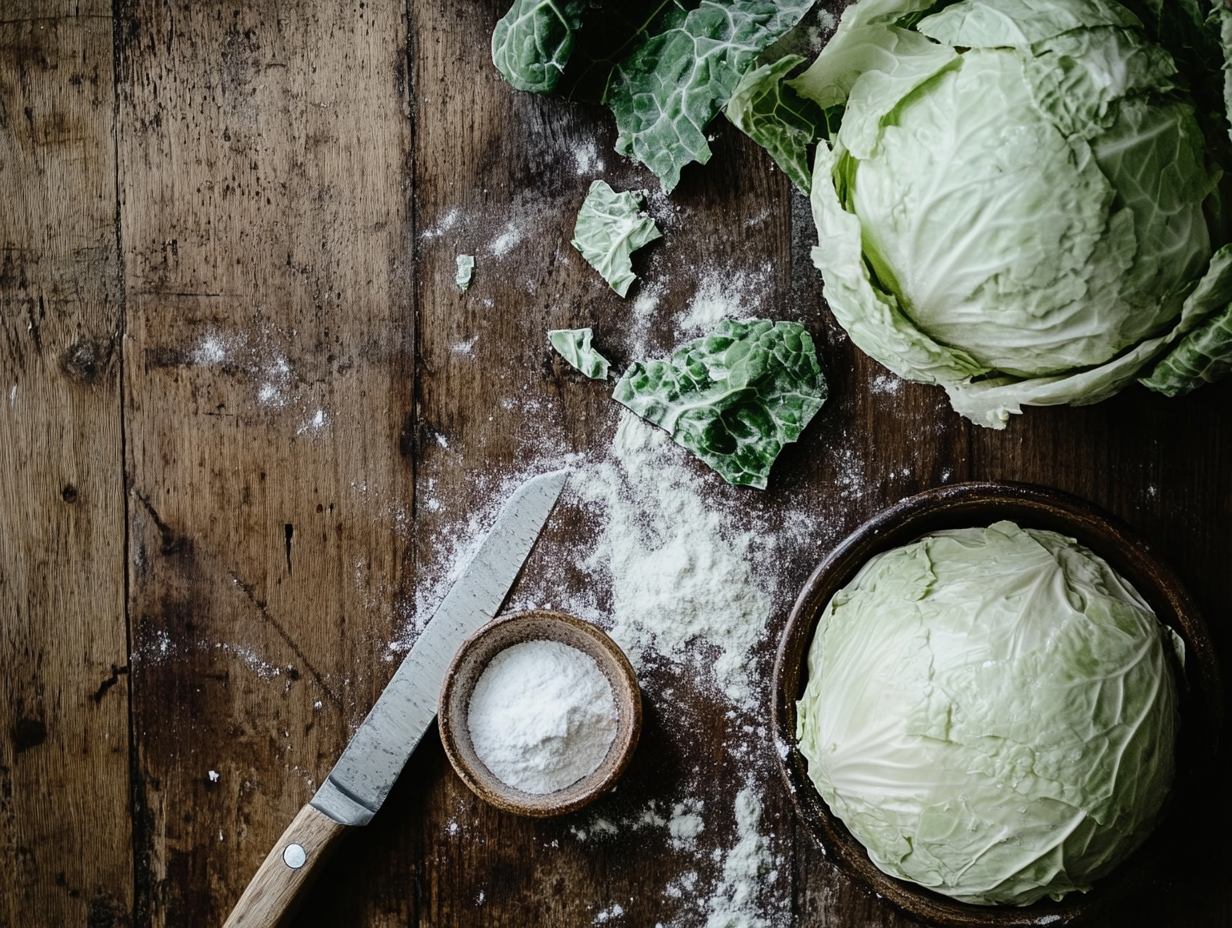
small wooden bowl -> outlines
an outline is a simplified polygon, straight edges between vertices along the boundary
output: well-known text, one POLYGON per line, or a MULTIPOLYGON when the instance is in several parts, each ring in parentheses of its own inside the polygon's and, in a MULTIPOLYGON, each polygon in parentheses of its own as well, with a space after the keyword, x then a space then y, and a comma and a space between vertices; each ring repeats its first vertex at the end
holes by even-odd
POLYGON ((1161 825, 1139 850, 1086 894, 1071 893, 1060 902, 1042 901, 1023 907, 969 905, 885 874, 871 862, 864 848, 826 806, 807 773, 807 762, 796 745, 796 704, 807 685, 807 652, 822 610, 872 556, 939 530, 986 526, 1006 518, 1024 527, 1052 530, 1074 538, 1100 556, 1132 584, 1165 623, 1178 632, 1187 646, 1185 680, 1182 684, 1181 727, 1177 745, 1177 771, 1164 821, 1181 818, 1180 807, 1201 808, 1204 780, 1217 752, 1223 705, 1219 668, 1212 640, 1197 609, 1175 575, 1126 525, 1081 499, 1046 488, 1014 483, 967 483, 942 487, 908 498, 866 522, 834 549, 808 580, 793 609, 778 649, 773 678, 772 722, 780 766, 799 817, 835 864, 917 920, 945 928, 1026 928, 1046 924, 1051 928, 1071 928, 1103 912, 1160 866, 1161 825))
POLYGON ((613 786, 631 760, 640 732, 642 716, 639 684, 633 669, 620 647, 598 627, 567 614, 547 611, 527 611, 493 619, 463 643, 446 671, 438 703, 438 724, 444 749, 454 769, 471 790, 481 798, 504 811, 535 817, 549 817, 577 810, 613 786), (522 791, 501 781, 480 761, 472 745, 468 723, 468 710, 475 685, 490 661, 500 652, 516 644, 535 640, 557 641, 577 648, 594 659, 610 684, 618 713, 617 735, 597 770, 570 786, 552 793, 539 795, 522 791))

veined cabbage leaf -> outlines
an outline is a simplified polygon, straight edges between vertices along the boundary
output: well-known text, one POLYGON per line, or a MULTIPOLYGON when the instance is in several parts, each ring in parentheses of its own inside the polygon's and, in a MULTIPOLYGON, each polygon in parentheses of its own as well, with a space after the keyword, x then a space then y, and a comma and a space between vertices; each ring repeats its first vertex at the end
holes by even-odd
POLYGON ((605 181, 596 180, 592 184, 577 217, 573 245, 620 296, 624 297, 636 276, 632 270, 631 253, 662 236, 653 219, 641 213, 641 195, 633 192, 615 192, 605 181))
POLYGON ((753 67, 759 54, 795 26, 816 0, 632 0, 619 6, 587 3, 582 0, 518 0, 498 24, 493 40, 493 63, 515 87, 543 93, 558 90, 576 97, 608 104, 616 119, 618 134, 616 150, 645 164, 660 178, 666 193, 678 184, 682 167, 692 162, 706 163, 711 155, 704 129, 729 101, 743 74, 753 67))
POLYGON ((682 345, 668 359, 636 362, 619 379, 613 397, 646 420, 670 433, 673 440, 699 457, 731 484, 765 488, 772 464, 786 443, 794 442, 825 401, 829 391, 810 335, 800 323, 762 320, 738 321, 723 320, 710 334, 682 345))
POLYGON ((610 365, 607 359, 592 347, 593 330, 589 327, 576 329, 549 330, 548 335, 549 343, 569 364, 590 379, 607 380, 610 365))

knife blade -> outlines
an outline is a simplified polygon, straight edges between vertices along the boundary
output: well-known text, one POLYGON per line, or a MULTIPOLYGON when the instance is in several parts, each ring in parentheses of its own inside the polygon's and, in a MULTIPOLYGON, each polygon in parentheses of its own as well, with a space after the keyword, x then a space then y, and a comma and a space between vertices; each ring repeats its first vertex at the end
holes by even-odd
POLYGON ((493 527, 447 594, 312 799, 300 811, 263 862, 228 918, 223 928, 272 928, 280 921, 332 843, 348 828, 366 825, 381 806, 435 715, 437 699, 444 672, 458 647, 469 635, 495 616, 511 588, 566 483, 567 469, 531 477, 505 503, 493 527))

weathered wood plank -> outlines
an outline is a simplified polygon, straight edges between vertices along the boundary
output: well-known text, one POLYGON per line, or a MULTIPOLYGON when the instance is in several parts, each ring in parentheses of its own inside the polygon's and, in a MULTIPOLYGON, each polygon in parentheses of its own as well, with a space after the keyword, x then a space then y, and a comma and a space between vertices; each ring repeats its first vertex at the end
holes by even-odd
POLYGON ((115 220, 114 100, 110 3, 7 3, 0 18, 0 399, 0 788, 0 926, 127 924, 132 898, 129 798, 128 674, 124 592, 124 515, 119 340, 123 311, 115 220))
MULTIPOLYGON (((134 710, 140 811, 136 826, 139 924, 220 925, 270 846, 321 781, 395 666, 391 643, 402 624, 410 555, 411 459, 399 451, 412 396, 413 357, 405 17, 400 4, 175 4, 140 0, 119 6, 119 138, 123 252, 129 311, 126 349, 134 710)), ((405 907, 389 916, 405 924, 405 907)))
MULTIPOLYGON (((669 201, 649 173, 614 154, 615 129, 607 111, 513 91, 494 71, 485 39, 508 3, 418 3, 412 9, 412 60, 415 66, 420 338, 418 499, 437 502, 416 511, 419 550, 440 557, 442 539, 468 532, 467 513, 488 509, 509 477, 573 460, 583 481, 608 453, 621 413, 608 385, 586 381, 553 356, 545 341, 549 328, 593 326, 598 346, 620 370, 637 358, 662 355, 696 332, 682 323, 691 306, 710 300, 739 315, 804 320, 820 332, 810 283, 794 280, 791 263, 792 193, 766 156, 729 127, 715 124, 715 156, 704 169, 690 168, 669 201), (625 301, 615 295, 569 244, 577 211, 596 176, 621 189, 649 188, 647 207, 666 235, 634 259, 641 280, 625 301), (464 295, 452 284, 456 256, 476 255, 474 282, 464 295)), ((431 798, 422 808, 421 870, 424 923, 438 925, 511 924, 705 924, 722 891, 725 861, 745 837, 734 809, 738 794, 754 781, 761 804, 757 852, 774 861, 790 860, 793 837, 784 794, 775 787, 771 745, 755 733, 761 719, 731 708, 688 665, 643 674, 647 718, 637 755, 616 793, 573 815, 547 822, 516 819, 480 804, 452 774, 430 783, 431 798), (700 810, 705 829, 697 836, 669 841, 664 818, 685 801, 700 810)), ((607 580, 584 567, 604 515, 567 497, 529 563, 513 606, 557 606, 594 597, 600 614, 608 606, 607 580)), ((784 456, 769 494, 724 487, 717 476, 681 452, 682 467, 707 479, 712 504, 730 514, 733 527, 783 514, 825 466, 814 436, 784 456)), ((750 877, 751 908, 782 917, 791 907, 791 867, 772 865, 750 877)), ((748 657, 763 688, 788 601, 777 610, 760 647, 748 657)), ((440 565, 424 562, 421 574, 439 572, 440 565)), ((781 564, 758 566, 777 575, 781 564)))

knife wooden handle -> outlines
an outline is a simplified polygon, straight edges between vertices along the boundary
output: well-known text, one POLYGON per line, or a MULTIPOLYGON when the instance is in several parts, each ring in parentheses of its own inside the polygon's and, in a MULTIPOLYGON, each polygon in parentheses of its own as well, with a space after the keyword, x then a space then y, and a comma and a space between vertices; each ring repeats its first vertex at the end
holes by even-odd
POLYGON ((305 805, 275 844, 244 891, 225 923, 223 928, 274 928, 288 912, 300 891, 304 887, 334 841, 347 828, 310 805, 305 805))

